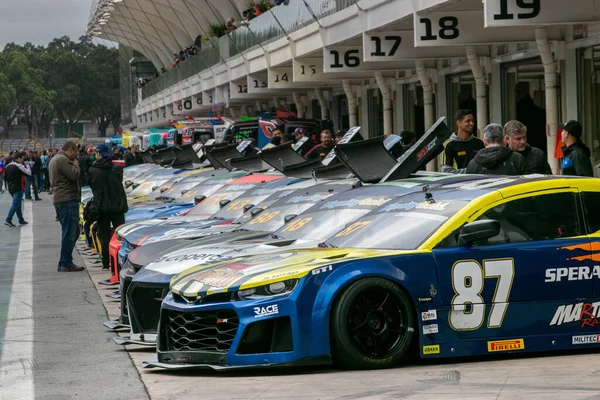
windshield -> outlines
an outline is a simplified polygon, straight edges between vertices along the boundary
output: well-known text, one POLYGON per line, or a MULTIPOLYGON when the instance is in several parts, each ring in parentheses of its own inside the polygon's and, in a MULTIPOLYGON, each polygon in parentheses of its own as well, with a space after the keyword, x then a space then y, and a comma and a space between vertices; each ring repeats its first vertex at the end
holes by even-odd
MULTIPOLYGON (((163 197, 173 199, 179 199, 182 195, 182 191, 189 191, 196 186, 198 186, 198 182, 190 181, 186 181, 184 182, 180 182, 174 185, 170 188, 162 193, 158 197, 163 197)), ((192 201, 193 203, 193 196, 192 201)))
POLYGON ((155 180, 143 183, 132 191, 130 194, 132 196, 145 196, 149 194, 153 191, 153 187, 160 186, 169 180, 165 178, 161 180, 155 180))
POLYGON ((298 216, 274 233, 274 235, 285 239, 296 239, 307 238, 313 240, 324 240, 329 237, 334 233, 340 230, 349 223, 361 217, 376 208, 392 200, 392 197, 370 197, 359 197, 347 199, 326 201, 323 205, 318 205, 314 207, 306 213, 298 216))
POLYGON ((416 201, 404 200, 391 203, 361 218, 338 232, 326 241, 328 245, 345 248, 392 249, 397 250, 412 250, 416 249, 447 220, 466 205, 468 201, 440 201, 433 203, 423 202, 421 198, 416 201))
MULTIPOLYGON (((227 185, 209 196, 190 211, 188 215, 195 216, 211 216, 221 210, 220 203, 223 200, 229 200, 233 203, 235 199, 244 194, 248 190, 254 187, 256 185, 227 185)), ((244 205, 236 204, 230 204, 224 208, 232 207, 239 208, 241 211, 238 216, 242 216, 244 205)), ((237 209, 232 211, 237 211, 237 209)))
POLYGON ((240 228, 253 231, 259 231, 272 232, 280 228, 284 225, 284 218, 289 215, 298 215, 305 211, 315 204, 313 203, 299 203, 301 204, 285 205, 266 209, 249 221, 243 221, 245 222, 240 228))

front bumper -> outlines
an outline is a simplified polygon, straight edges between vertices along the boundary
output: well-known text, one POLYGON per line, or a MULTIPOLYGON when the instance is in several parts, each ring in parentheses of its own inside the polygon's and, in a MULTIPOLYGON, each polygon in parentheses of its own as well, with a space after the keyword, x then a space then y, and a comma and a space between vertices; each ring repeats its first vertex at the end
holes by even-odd
POLYGON ((117 234, 115 232, 109 243, 109 250, 110 266, 111 266, 113 270, 118 270, 119 265, 123 265, 118 263, 118 254, 120 249, 122 245, 122 243, 118 238, 117 234), (117 269, 114 268, 116 267, 117 269))
POLYGON ((302 363, 330 363, 330 354, 328 340, 316 345, 309 328, 311 324, 306 322, 313 316, 297 304, 297 298, 292 295, 258 300, 210 302, 210 296, 205 298, 206 303, 196 304, 186 304, 173 301, 173 296, 169 293, 162 303, 158 333, 157 362, 146 362, 145 367, 165 367, 174 368, 207 367, 215 369, 226 367, 248 367, 295 364, 302 363))
MULTIPOLYGON (((127 294, 121 298, 126 298, 128 319, 131 328, 130 333, 130 340, 134 341, 138 344, 155 345, 162 301, 167 294, 169 286, 168 282, 158 283, 130 282, 127 292, 127 294)), ((118 343, 121 344, 130 344, 128 343, 118 343)))

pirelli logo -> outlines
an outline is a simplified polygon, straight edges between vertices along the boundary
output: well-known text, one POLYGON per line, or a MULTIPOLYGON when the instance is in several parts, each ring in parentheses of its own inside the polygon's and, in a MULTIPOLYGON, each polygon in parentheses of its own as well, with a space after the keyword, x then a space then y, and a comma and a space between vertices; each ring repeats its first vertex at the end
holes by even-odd
POLYGON ((495 352, 510 351, 521 350, 525 349, 524 343, 524 339, 513 339, 509 340, 495 341, 490 341, 487 343, 488 347, 488 352, 495 352))

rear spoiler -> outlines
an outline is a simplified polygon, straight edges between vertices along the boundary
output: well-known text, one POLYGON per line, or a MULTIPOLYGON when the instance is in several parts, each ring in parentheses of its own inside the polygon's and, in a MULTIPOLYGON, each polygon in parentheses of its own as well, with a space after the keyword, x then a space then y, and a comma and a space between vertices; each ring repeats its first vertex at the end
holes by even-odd
POLYGON ((398 160, 397 164, 382 178, 381 182, 385 182, 395 180, 408 178, 414 172, 435 158, 444 151, 444 144, 451 136, 452 132, 444 122, 445 117, 442 117, 422 136, 420 140, 407 150, 398 160))
POLYGON ((250 172, 260 172, 269 170, 272 167, 264 161, 259 154, 252 154, 240 158, 236 158, 228 159, 226 164, 227 169, 231 170, 235 169, 250 172))
POLYGON ((157 151, 156 153, 152 154, 152 159, 154 160, 155 164, 158 164, 162 166, 168 166, 174 161, 175 157, 174 152, 173 154, 172 148, 165 148, 157 151))
POLYGON ((186 145, 173 147, 172 150, 175 158, 172 164, 172 168, 187 169, 195 169, 200 168, 202 163, 200 159, 194 150, 192 144, 188 144, 186 145))
POLYGON ((140 152, 140 156, 141 156, 144 162, 144 163, 149 164, 155 163, 152 157, 152 154, 147 150, 143 152, 140 152))
POLYGON ((396 164, 396 160, 389 152, 384 143, 385 138, 382 136, 374 138, 361 141, 343 144, 338 144, 334 150, 338 158, 347 170, 363 182, 368 183, 378 183, 396 164))
POLYGON ((238 145, 232 144, 230 145, 220 146, 212 145, 203 147, 205 156, 210 163, 215 169, 219 169, 226 168, 226 162, 227 158, 237 158, 242 156, 236 149, 238 145), (223 155, 227 155, 224 158, 223 155))
MULTIPOLYGON (((302 178, 333 178, 344 179, 352 172, 348 168, 339 161, 333 149, 323 160, 317 159, 311 160, 307 160, 295 151, 293 147, 288 144, 278 146, 264 150, 261 154, 262 159, 271 166, 287 176, 302 178)), ((354 127, 347 132, 337 145, 362 140, 362 136, 359 133, 360 127, 354 127)))

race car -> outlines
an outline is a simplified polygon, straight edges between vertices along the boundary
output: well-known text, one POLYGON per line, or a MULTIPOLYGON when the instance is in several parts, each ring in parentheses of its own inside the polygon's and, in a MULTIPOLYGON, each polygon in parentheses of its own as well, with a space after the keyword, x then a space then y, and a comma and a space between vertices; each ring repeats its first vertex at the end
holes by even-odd
MULTIPOLYGON (((264 202, 257 206, 262 212, 254 215, 253 219, 246 219, 248 212, 230 225, 234 230, 224 230, 220 227, 213 227, 205 230, 203 237, 192 240, 176 240, 162 241, 152 246, 143 246, 130 253, 121 270, 122 293, 127 293, 127 297, 122 295, 120 324, 116 324, 112 321, 104 325, 110 328, 120 327, 131 322, 131 338, 114 337, 117 344, 128 344, 133 343, 154 345, 161 301, 167 293, 169 280, 176 274, 192 266, 231 257, 223 254, 239 251, 248 253, 250 247, 261 249, 261 241, 293 218, 317 203, 336 194, 356 187, 357 180, 341 181, 324 183, 294 191, 293 193, 283 192, 284 197, 270 196, 267 202, 275 201, 269 206, 264 202), (184 255, 180 255, 177 249, 181 249, 184 255), (149 268, 142 269, 147 264, 149 268)), ((290 245, 296 241, 273 236, 270 250, 290 245)))
POLYGON ((600 276, 600 217, 595 209, 600 202, 600 186, 597 179, 535 176, 515 177, 484 177, 435 187, 420 184, 421 193, 414 193, 389 202, 345 227, 316 249, 294 250, 234 259, 187 270, 172 280, 169 293, 162 304, 158 335, 158 359, 144 365, 169 368, 198 367, 223 368, 335 362, 345 368, 372 369, 390 367, 402 362, 414 343, 422 358, 435 358, 563 350, 599 346, 598 336, 590 328, 599 325, 598 288, 594 283, 600 276))

